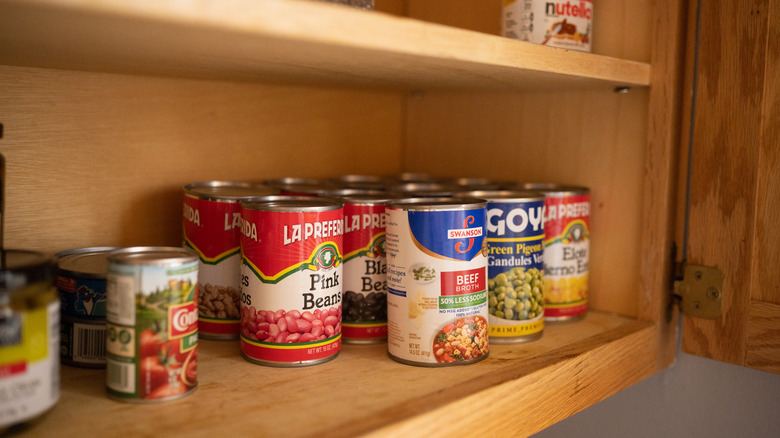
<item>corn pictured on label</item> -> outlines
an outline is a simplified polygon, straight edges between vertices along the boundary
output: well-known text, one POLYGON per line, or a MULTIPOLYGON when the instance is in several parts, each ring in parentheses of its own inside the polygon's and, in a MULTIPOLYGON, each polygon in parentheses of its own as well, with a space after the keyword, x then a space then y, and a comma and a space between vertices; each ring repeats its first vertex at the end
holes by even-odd
POLYGON ((486 211, 483 203, 479 209, 469 205, 445 209, 429 210, 426 205, 402 206, 388 206, 386 245, 388 261, 387 279, 388 283, 388 351, 391 357, 403 363, 418 365, 439 366, 471 363, 486 358, 488 350, 486 211))
POLYGON ((590 216, 590 205, 589 194, 583 194, 560 196, 547 195, 545 203, 544 279, 545 315, 551 318, 581 315, 587 310, 588 292, 588 277, 590 230, 589 222, 590 216))

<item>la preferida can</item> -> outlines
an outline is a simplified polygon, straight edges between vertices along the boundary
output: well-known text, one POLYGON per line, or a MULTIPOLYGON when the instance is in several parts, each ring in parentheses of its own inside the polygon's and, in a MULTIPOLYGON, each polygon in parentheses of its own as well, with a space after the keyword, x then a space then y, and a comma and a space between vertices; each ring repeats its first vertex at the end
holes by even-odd
POLYGON ((386 246, 388 261, 388 355, 400 363, 422 366, 445 366, 475 363, 487 357, 489 351, 487 277, 486 201, 464 198, 410 198, 390 202, 387 207, 386 246))
POLYGON ((109 396, 118 400, 130 402, 146 402, 176 399, 192 393, 197 388, 197 356, 198 334, 197 301, 198 255, 190 249, 171 247, 133 247, 115 250, 108 254, 107 299, 106 315, 107 323, 107 372, 106 383, 109 396))
POLYGON ((590 232, 590 190, 585 187, 540 183, 523 185, 528 189, 545 193, 544 291, 545 301, 545 320, 550 321, 562 321, 581 318, 587 312, 588 296, 589 254, 590 232))
POLYGON ((104 368, 106 361, 106 280, 108 268, 108 253, 119 248, 113 247, 91 247, 64 251, 57 254, 57 271, 55 283, 61 302, 61 342, 60 351, 62 364, 87 368, 104 368))
POLYGON ((341 333, 343 276, 342 255, 344 227, 344 211, 342 202, 334 199, 315 197, 276 197, 269 200, 260 199, 241 201, 241 245, 242 263, 241 286, 241 328, 240 347, 242 355, 251 362, 264 365, 288 367, 319 364, 335 358, 341 349, 341 333))
POLYGON ((264 185, 241 182, 208 181, 189 184, 184 187, 183 214, 183 232, 184 246, 197 251, 200 260, 199 273, 198 309, 199 313, 199 337, 206 339, 238 339, 240 322, 240 302, 239 287, 241 263, 240 252, 240 200, 252 197, 276 194, 279 190, 264 185))
POLYGON ((60 302, 53 284, 55 264, 51 257, 35 251, 3 249, 0 259, 0 435, 27 425, 54 407, 60 396, 59 326, 60 316, 60 302))
POLYGON ((503 4, 502 17, 502 35, 519 40, 560 48, 591 52, 593 9, 593 0, 505 0, 503 4))
POLYGON ((344 202, 344 285, 342 335, 345 343, 370 343, 383 342, 387 336, 387 283, 386 279, 387 267, 385 244, 386 235, 385 230, 386 224, 385 205, 395 197, 387 194, 354 194, 341 197, 344 202))
POLYGON ((544 212, 545 196, 541 193, 504 190, 466 191, 463 195, 487 200, 488 280, 489 328, 491 342, 500 343, 531 341, 542 336, 544 325, 544 304, 543 285, 544 263, 544 212))

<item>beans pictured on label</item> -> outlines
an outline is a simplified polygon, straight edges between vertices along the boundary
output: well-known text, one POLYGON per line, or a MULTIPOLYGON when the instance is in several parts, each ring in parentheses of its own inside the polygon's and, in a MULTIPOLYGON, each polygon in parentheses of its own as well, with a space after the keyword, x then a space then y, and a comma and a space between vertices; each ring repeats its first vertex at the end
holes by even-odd
POLYGON ((200 316, 216 318, 225 318, 238 319, 240 316, 240 293, 236 288, 228 286, 219 286, 207 284, 199 290, 199 303, 198 308, 200 316))
POLYGON ((386 293, 380 292, 372 292, 366 295, 350 291, 346 291, 344 295, 344 305, 348 310, 345 316, 345 320, 360 322, 383 321, 387 321, 387 297, 386 293))
POLYGON ((543 275, 539 269, 533 268, 526 270, 521 267, 515 267, 508 271, 488 280, 488 291, 489 313, 500 318, 512 320, 518 320, 533 319, 543 311, 543 275))

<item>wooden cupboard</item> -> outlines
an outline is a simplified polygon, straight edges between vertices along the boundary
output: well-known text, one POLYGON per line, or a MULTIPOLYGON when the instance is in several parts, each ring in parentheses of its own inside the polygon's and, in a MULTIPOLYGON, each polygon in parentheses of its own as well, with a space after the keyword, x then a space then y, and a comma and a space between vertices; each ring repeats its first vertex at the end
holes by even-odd
POLYGON ((592 53, 571 52, 498 37, 500 1, 423 2, 377 1, 377 11, 369 12, 315 2, 259 0, 143 1, 95 0, 0 1, 0 122, 4 126, 0 149, 6 159, 5 245, 52 252, 95 245, 180 245, 182 185, 199 180, 259 180, 288 176, 325 177, 351 173, 388 174, 410 171, 446 176, 484 176, 522 181, 544 180, 586 185, 592 189, 591 310, 582 322, 546 326, 543 339, 528 344, 492 346, 489 359, 470 366, 439 369, 404 366, 387 358, 384 346, 345 346, 334 362, 298 369, 260 367, 242 360, 234 343, 202 340, 199 349, 199 390, 173 403, 137 405, 114 402, 105 397, 105 371, 62 367, 62 400, 45 418, 24 432, 28 436, 106 434, 119 430, 135 435, 167 433, 321 436, 396 436, 402 433, 516 436, 536 432, 672 364, 678 335, 672 289, 681 138, 683 131, 688 9, 684 1, 603 2, 596 5, 592 53))

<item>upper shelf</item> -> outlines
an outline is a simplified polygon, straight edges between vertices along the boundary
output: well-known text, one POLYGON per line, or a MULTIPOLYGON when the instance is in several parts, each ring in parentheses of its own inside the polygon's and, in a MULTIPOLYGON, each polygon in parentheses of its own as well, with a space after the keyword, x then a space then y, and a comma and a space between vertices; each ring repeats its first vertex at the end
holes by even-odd
POLYGON ((205 0, 194 2, 166 0, 4 0, 0 4, 0 61, 2 65, 236 81, 265 81, 399 89, 520 89, 563 88, 584 89, 623 86, 649 86, 650 64, 585 53, 563 50, 377 12, 307 1, 285 0, 205 0))

